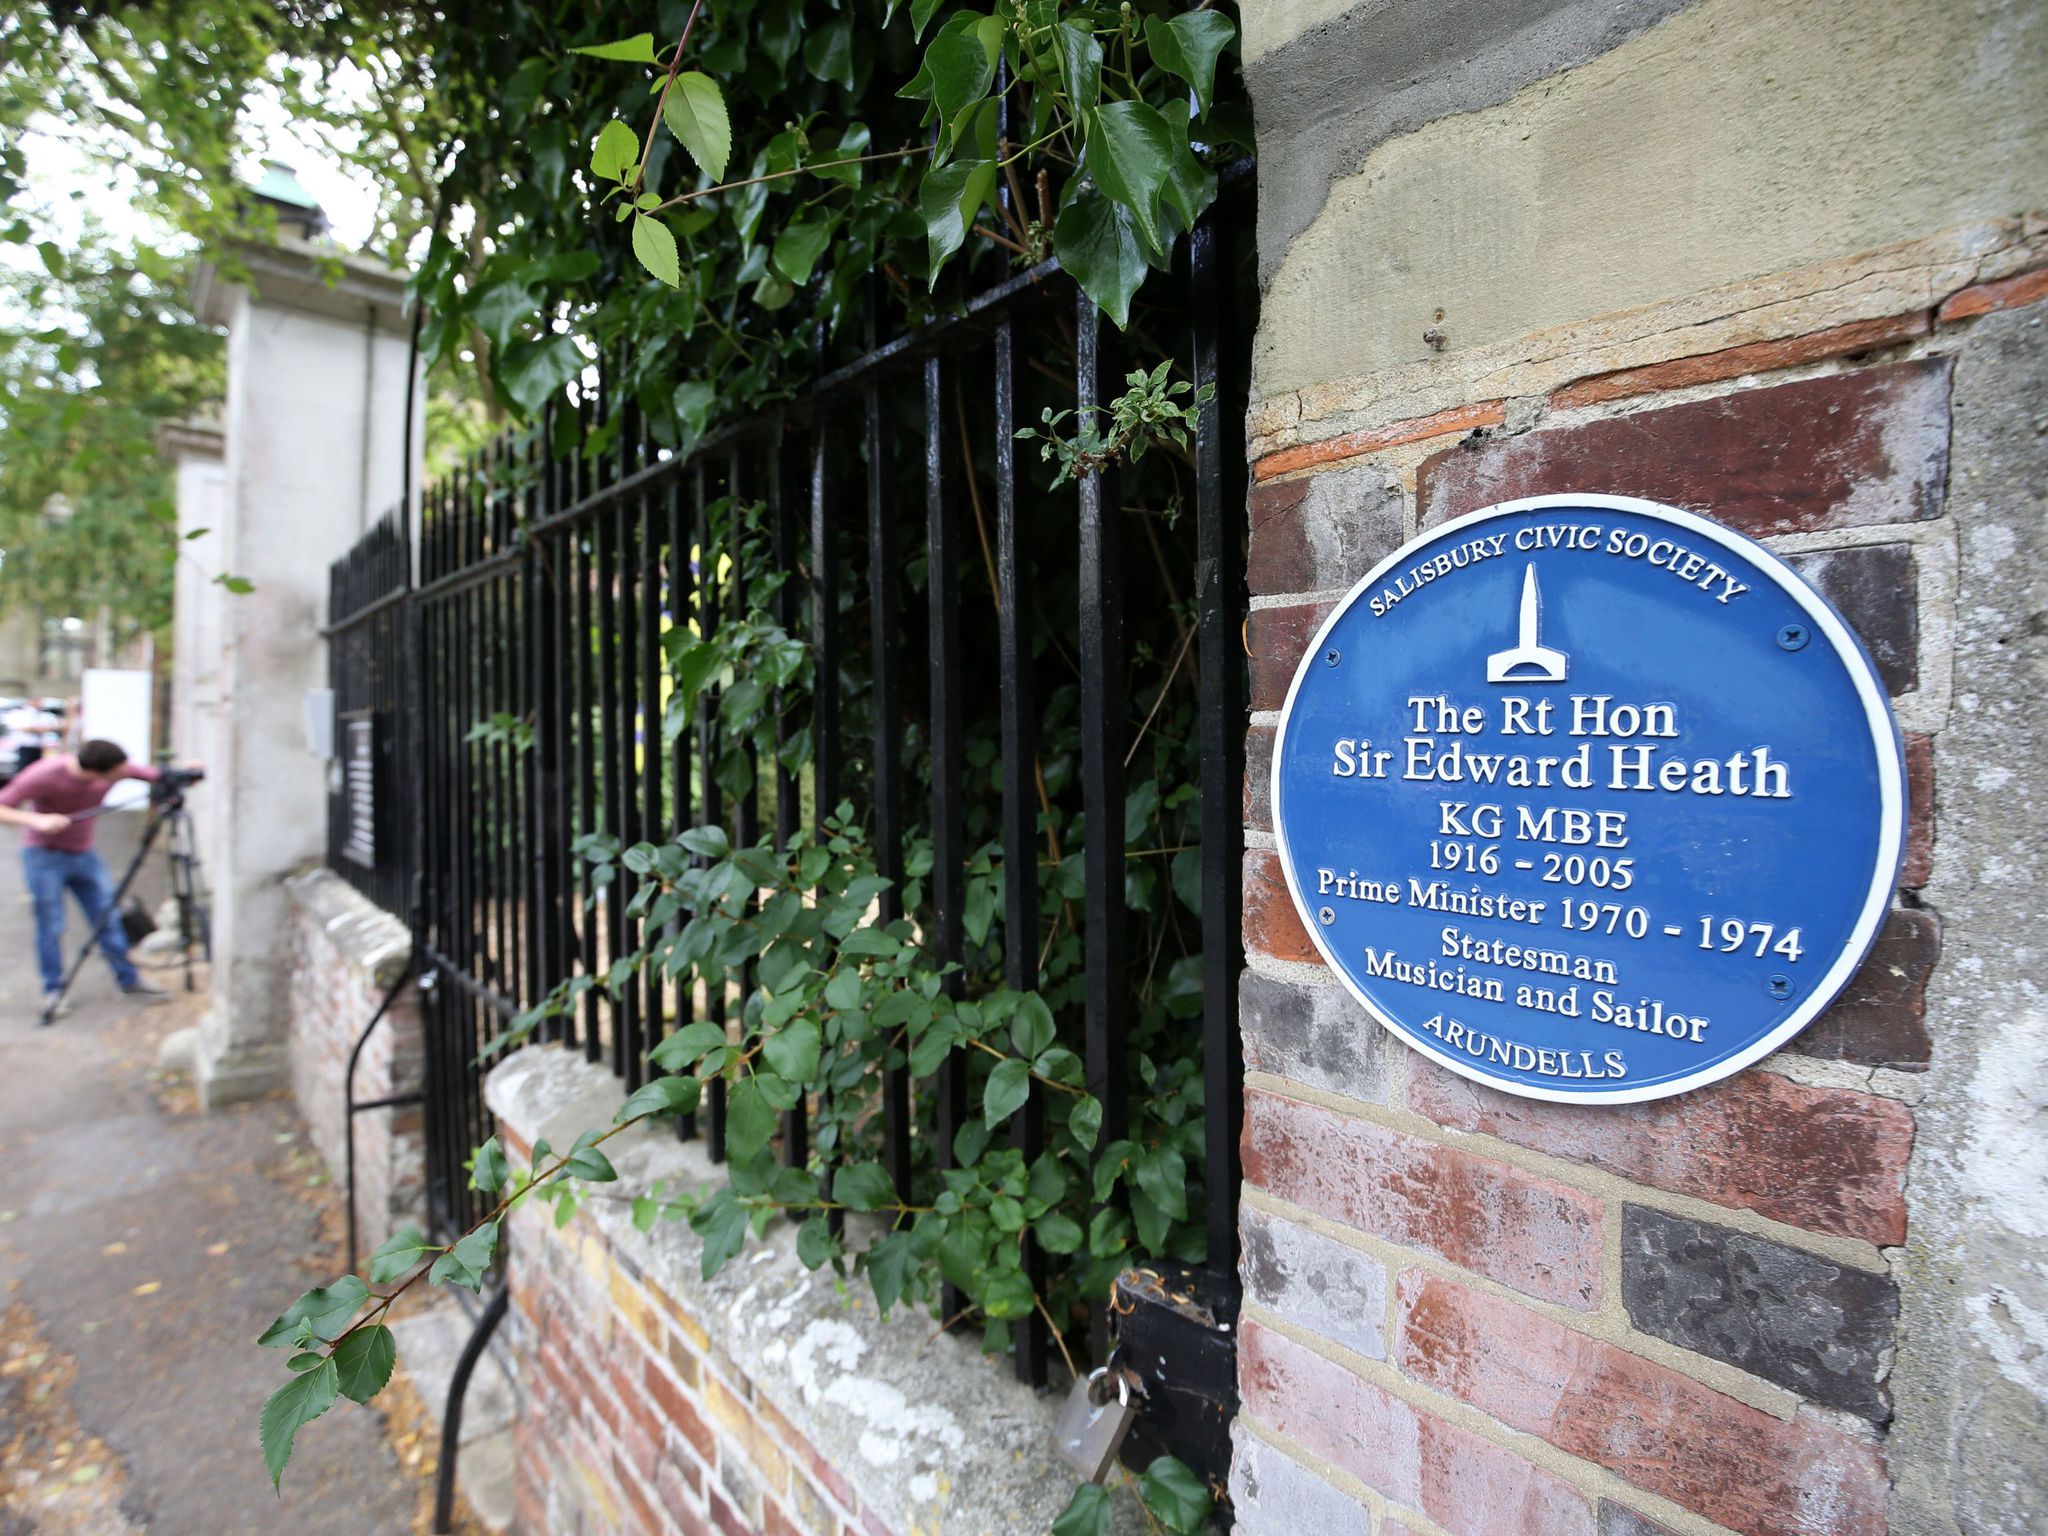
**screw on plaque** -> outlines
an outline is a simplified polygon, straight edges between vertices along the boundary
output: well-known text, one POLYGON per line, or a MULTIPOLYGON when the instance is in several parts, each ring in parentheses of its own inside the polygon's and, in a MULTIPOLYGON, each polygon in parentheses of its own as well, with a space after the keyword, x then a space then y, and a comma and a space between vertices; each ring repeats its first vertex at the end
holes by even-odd
POLYGON ((1333 925, 1335 916, 1334 911, 1330 906, 1323 906, 1318 909, 1318 920, 1325 926, 1333 925))
POLYGON ((1774 974, 1767 979, 1767 990, 1773 999, 1784 1000, 1790 996, 1793 985, 1787 976, 1780 974, 1774 974))
POLYGON ((1809 642, 1811 635, 1809 627, 1802 624, 1794 623, 1786 625, 1779 630, 1776 637, 1778 645, 1785 651, 1794 652, 1804 648, 1809 642))
POLYGON ((1341 652, 1334 647, 1326 651, 1323 659, 1327 665, 1334 666, 1338 664, 1341 658, 1341 652))

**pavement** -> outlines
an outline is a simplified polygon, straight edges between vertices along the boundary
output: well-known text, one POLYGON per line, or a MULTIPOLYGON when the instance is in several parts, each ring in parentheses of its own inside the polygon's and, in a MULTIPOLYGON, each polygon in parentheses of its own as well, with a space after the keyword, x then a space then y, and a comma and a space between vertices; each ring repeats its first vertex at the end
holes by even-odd
MULTIPOLYGON (((279 1497, 273 1493, 258 1448, 257 1421, 264 1398, 287 1378, 282 1352, 256 1348, 254 1338, 299 1292, 339 1274, 340 1203, 286 1095, 202 1116, 188 1083, 156 1069, 161 1038, 200 1017, 206 994, 184 994, 178 969, 144 971, 174 992, 171 1003, 140 1009, 118 992, 97 956, 78 982, 75 1011, 47 1030, 35 1024, 39 1003, 25 897, 11 869, 0 875, 0 1105, 0 1536, 275 1536, 379 1536, 425 1530, 434 1443, 407 1391, 368 1409, 344 1401, 301 1433, 279 1497)), ((120 815, 102 829, 102 853, 119 875, 140 817, 120 815)), ((83 935, 74 908, 67 950, 83 935)))

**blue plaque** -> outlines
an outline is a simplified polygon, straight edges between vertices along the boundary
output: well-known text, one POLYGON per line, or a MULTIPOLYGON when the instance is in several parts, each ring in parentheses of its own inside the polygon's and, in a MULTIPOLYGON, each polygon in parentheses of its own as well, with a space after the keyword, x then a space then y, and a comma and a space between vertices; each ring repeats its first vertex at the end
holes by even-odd
POLYGON ((1332 612, 1303 657, 1281 715, 1271 780, 1279 858, 1308 933, 1355 998, 1400 1039, 1451 1070, 1518 1095, 1560 1101, 1616 1104, 1670 1096, 1723 1078, 1787 1042, 1826 1006, 1854 972, 1883 922, 1904 849, 1905 799, 1901 740, 1870 658, 1832 607, 1768 550, 1697 515, 1633 498, 1566 494, 1502 503, 1428 532, 1377 566, 1332 612))

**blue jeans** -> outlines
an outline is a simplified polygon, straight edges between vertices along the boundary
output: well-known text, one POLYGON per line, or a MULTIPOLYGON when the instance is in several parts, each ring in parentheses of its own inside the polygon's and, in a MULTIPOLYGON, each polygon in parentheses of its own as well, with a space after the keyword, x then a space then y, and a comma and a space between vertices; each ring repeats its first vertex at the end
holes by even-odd
POLYGON ((69 889, 82 908, 120 987, 135 985, 139 976, 129 958, 126 932, 114 908, 115 886, 98 853, 26 847, 22 849, 23 874, 34 905, 38 964, 45 993, 55 992, 62 984, 64 965, 61 944, 64 925, 63 893, 69 889))

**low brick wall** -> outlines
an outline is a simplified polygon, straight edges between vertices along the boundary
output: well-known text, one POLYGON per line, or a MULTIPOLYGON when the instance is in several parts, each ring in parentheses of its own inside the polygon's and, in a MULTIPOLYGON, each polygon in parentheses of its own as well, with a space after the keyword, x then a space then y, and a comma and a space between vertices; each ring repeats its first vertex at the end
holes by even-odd
POLYGON ((2001 536, 1970 527, 2009 472, 1995 418, 1966 419, 1971 398, 2000 399, 2046 285, 2029 277, 1970 286, 1966 267, 1908 312, 1698 356, 1604 372, 1593 324, 1575 377, 1569 336, 1548 337, 1556 387, 1268 453, 1255 461, 1250 564, 1253 721, 1247 751, 1243 1035, 1247 1071, 1240 1421, 1233 1484, 1240 1530, 1531 1536, 1870 1536, 1893 1529, 1893 1373, 1927 1222, 1915 1153, 1944 1063, 1929 1021, 1948 903, 1941 862, 1954 826, 1935 775, 1966 702, 1950 648, 1959 606, 1957 549, 2001 536), (1304 645, 1344 591, 1405 538, 1488 503, 1577 488, 1650 497, 1712 515, 1776 548, 1832 601, 1870 649, 1906 736, 1912 823, 1898 897, 1870 958, 1837 1003, 1783 1051, 1712 1087, 1655 1103, 1586 1108, 1514 1098, 1452 1075, 1390 1040, 1334 982, 1291 907, 1274 848, 1268 780, 1277 712, 1304 645))
MULTIPOLYGON (((517 1536, 911 1536, 917 1532, 1044 1532, 1067 1500, 1077 1479, 1047 1448, 1059 1395, 1040 1396, 1013 1380, 1004 1361, 982 1358, 975 1341, 941 1333, 923 1311, 900 1307, 884 1322, 864 1278, 838 1282, 830 1270, 806 1271, 795 1257, 795 1227, 779 1220, 708 1282, 701 1277, 701 1242, 685 1223, 667 1220, 645 1235, 634 1228, 626 1199, 660 1181, 680 1190, 710 1187, 723 1179, 698 1142, 678 1143, 671 1130, 637 1127, 606 1143, 620 1182, 599 1190, 563 1229, 546 1206, 523 1206, 506 1223, 512 1308, 503 1334, 526 1394, 517 1430, 517 1536)), ((608 1125, 624 1094, 607 1069, 560 1050, 530 1047, 493 1071, 486 1091, 509 1153, 523 1163, 537 1137, 567 1147, 583 1129, 608 1125)), ((1132 1534, 1143 1527, 1127 1491, 1121 1495, 1114 1529, 1132 1534)))
MULTIPOLYGON (((291 1083, 300 1111, 338 1186, 345 1176, 346 1140, 344 1077, 352 1048, 405 963, 411 942, 405 924, 378 908, 329 870, 317 869, 287 881, 288 1004, 291 1083)), ((359 1246, 365 1255, 401 1225, 423 1221, 424 1149, 421 1108, 416 1106, 366 1111, 355 1118, 359 1246)), ((418 1091, 422 1076, 422 1041, 417 997, 409 983, 367 1042, 356 1068, 354 1087, 357 1101, 375 1100, 418 1091)))

